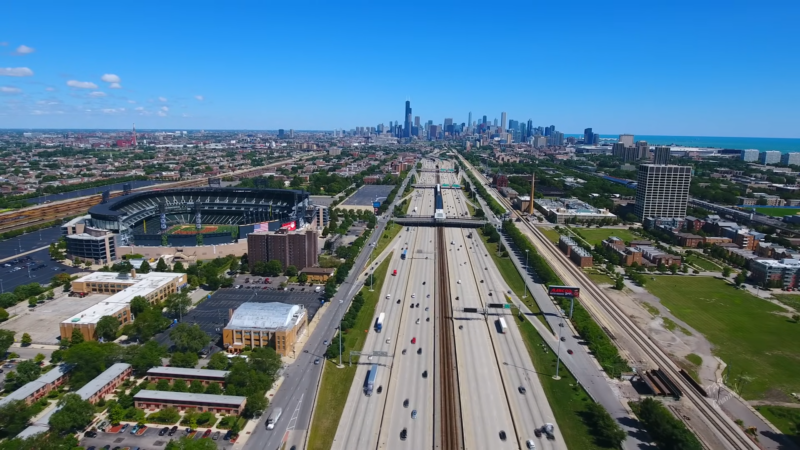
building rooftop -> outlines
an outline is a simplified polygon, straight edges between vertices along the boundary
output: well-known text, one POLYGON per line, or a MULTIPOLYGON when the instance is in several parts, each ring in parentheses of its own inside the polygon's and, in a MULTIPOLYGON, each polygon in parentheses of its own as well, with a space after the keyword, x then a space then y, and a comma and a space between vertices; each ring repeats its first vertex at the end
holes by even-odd
POLYGON ((116 363, 102 373, 85 385, 75 393, 85 400, 91 397, 99 391, 110 382, 122 374, 132 366, 130 364, 122 363, 116 363))
POLYGON ((285 328, 289 327, 299 319, 305 312, 302 306, 276 302, 270 303, 256 303, 248 302, 240 305, 236 310, 230 320, 226 328, 241 329, 272 329, 285 328))
POLYGON ((204 369, 185 368, 161 366, 152 368, 147 371, 147 375, 181 376, 189 376, 201 378, 224 378, 228 375, 229 371, 204 369))
POLYGON ((0 399, 0 406, 15 400, 24 400, 46 385, 54 383, 62 376, 70 371, 73 366, 61 364, 43 374, 37 379, 26 384, 7 396, 0 399))
POLYGON ((239 396, 219 395, 179 392, 143 390, 134 395, 134 401, 144 401, 151 400, 155 401, 188 402, 207 405, 211 404, 218 405, 228 405, 239 406, 246 401, 246 397, 239 396))

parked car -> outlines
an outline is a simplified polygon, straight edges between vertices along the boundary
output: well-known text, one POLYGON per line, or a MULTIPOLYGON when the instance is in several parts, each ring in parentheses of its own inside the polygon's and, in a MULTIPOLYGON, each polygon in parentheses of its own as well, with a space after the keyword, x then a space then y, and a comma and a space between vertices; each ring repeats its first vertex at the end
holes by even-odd
POLYGON ((169 429, 168 436, 172 436, 177 432, 178 428, 178 426, 176 425, 169 429))
POLYGON ((216 431, 212 436, 212 440, 214 440, 214 441, 218 440, 221 434, 221 432, 220 431, 216 431))
POLYGON ((124 424, 120 430, 119 433, 124 433, 127 429, 129 426, 129 424, 124 424))
POLYGON ((90 438, 94 438, 97 437, 97 433, 95 431, 91 431, 91 430, 84 433, 84 437, 90 438))
POLYGON ((167 434, 170 430, 170 428, 169 427, 165 427, 159 431, 159 436, 163 436, 167 434))

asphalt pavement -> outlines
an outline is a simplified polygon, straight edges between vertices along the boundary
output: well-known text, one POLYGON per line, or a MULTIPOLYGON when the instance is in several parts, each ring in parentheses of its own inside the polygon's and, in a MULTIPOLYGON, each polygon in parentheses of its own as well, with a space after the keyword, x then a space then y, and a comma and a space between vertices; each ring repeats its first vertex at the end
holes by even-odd
POLYGON ((341 204, 344 206, 350 205, 357 206, 371 206, 376 199, 379 201, 383 202, 389 194, 395 187, 391 185, 365 185, 360 188, 341 204))
POLYGON ((84 269, 77 269, 51 260, 47 249, 43 249, 26 255, 26 257, 30 257, 32 262, 36 263, 36 266, 31 267, 31 271, 26 267, 27 261, 15 264, 10 267, 0 267, 0 293, 13 291, 18 286, 28 284, 35 282, 42 284, 49 284, 52 278, 57 274, 62 272, 72 274, 84 271, 84 269), (43 263, 47 267, 32 270, 43 263), (10 271, 18 266, 22 269, 13 272, 10 271))
MULTIPOLYGON (((374 242, 382 235, 386 224, 386 220, 379 220, 369 240, 357 258, 349 275, 332 300, 332 305, 319 318, 318 324, 306 343, 304 352, 299 354, 295 362, 283 369, 282 374, 284 378, 283 384, 271 400, 268 410, 264 413, 244 446, 244 450, 272 450, 280 448, 285 441, 288 449, 292 444, 302 449, 309 428, 315 400, 316 391, 323 365, 313 365, 314 359, 322 356, 326 350, 323 340, 332 339, 340 319, 346 311, 354 295, 363 284, 364 280, 358 278, 367 264, 372 248, 369 244, 374 242), (266 419, 275 408, 282 408, 284 414, 273 430, 266 430, 265 423, 266 419)), ((400 193, 404 190, 407 182, 413 175, 413 170, 400 187, 400 193)), ((389 208, 390 212, 397 200, 389 208)))

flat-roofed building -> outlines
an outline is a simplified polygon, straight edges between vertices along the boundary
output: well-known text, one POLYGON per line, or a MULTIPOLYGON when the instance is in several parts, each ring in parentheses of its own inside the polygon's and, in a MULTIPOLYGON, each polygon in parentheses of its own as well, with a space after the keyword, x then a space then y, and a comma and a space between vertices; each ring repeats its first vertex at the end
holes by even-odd
POLYGON ((259 232, 251 233, 247 236, 248 254, 248 262, 252 271, 256 262, 267 262, 271 260, 277 260, 281 262, 284 268, 291 265, 299 269, 316 266, 318 262, 318 231, 308 230, 304 232, 288 232, 284 230, 275 233, 267 232, 259 232))
POLYGON ((326 283, 331 276, 333 276, 335 269, 333 268, 306 267, 299 272, 301 274, 306 273, 308 282, 313 283, 326 283))
POLYGON ((192 408, 200 412, 225 413, 223 414, 237 415, 241 414, 246 404, 246 397, 236 396, 192 393, 163 391, 143 390, 134 395, 135 407, 140 409, 149 410, 157 410, 167 407, 172 407, 182 411, 192 408))
POLYGON ((280 303, 248 303, 239 306, 235 311, 231 311, 229 323, 223 330, 223 345, 228 352, 237 353, 243 351, 245 347, 272 347, 282 356, 292 355, 298 337, 307 325, 307 314, 302 305, 295 305, 280 303))
POLYGON ((37 379, 26 384, 11 393, 5 397, 0 398, 0 407, 10 402, 18 400, 24 401, 29 405, 44 397, 52 391, 65 383, 68 378, 69 372, 72 366, 62 364, 55 367, 43 374, 37 379))
POLYGON ((147 371, 147 379, 156 383, 161 380, 166 380, 171 383, 175 380, 183 380, 190 384, 193 381, 199 381, 206 385, 210 383, 217 383, 223 386, 226 378, 229 373, 228 371, 220 370, 185 368, 161 366, 152 368, 147 371))
POLYGON ((95 329, 98 321, 105 316, 111 316, 117 318, 123 326, 133 320, 129 306, 132 299, 138 296, 144 297, 152 304, 164 301, 170 294, 178 292, 180 288, 186 284, 187 279, 186 274, 154 272, 146 274, 136 274, 135 270, 128 274, 121 274, 110 272, 97 272, 72 281, 72 288, 73 292, 88 293, 113 294, 108 298, 64 321, 60 325, 61 339, 71 339, 73 330, 79 329, 85 340, 97 340, 95 329))

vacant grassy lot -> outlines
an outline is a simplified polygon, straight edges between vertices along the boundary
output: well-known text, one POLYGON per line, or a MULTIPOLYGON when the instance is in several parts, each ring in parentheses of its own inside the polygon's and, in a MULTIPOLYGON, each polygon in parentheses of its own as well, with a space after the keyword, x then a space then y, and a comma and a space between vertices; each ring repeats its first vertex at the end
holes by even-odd
POLYGON ((611 236, 615 236, 626 242, 629 242, 633 240, 641 240, 642 238, 625 229, 586 228, 573 228, 571 229, 581 236, 593 246, 600 243, 604 240, 611 236))
POLYGON ((700 269, 704 271, 714 271, 721 272, 722 268, 715 263, 706 259, 693 254, 691 254, 685 258, 685 261, 690 264, 696 266, 700 269))
POLYGON ((524 319, 520 320, 516 314, 516 320, 544 391, 565 441, 567 448, 574 449, 588 449, 586 450, 609 448, 598 445, 592 435, 592 431, 582 418, 587 404, 592 401, 583 389, 577 385, 575 378, 562 364, 559 371, 560 381, 554 381, 556 357, 545 344, 531 323, 524 319))
POLYGON ((538 229, 552 242, 557 243, 559 240, 560 234, 554 228, 546 227, 539 227, 538 229))
POLYGON ((593 282, 598 285, 605 284, 614 284, 614 280, 611 279, 611 277, 604 273, 600 273, 594 269, 584 269, 584 272, 587 276, 593 282))
MULTIPOLYGON (((325 450, 330 449, 355 375, 357 366, 347 367, 340 369, 335 366, 337 362, 326 360, 323 371, 322 381, 309 435, 309 449, 316 450, 325 450)), ((364 330, 370 330, 376 305, 386 274, 391 254, 379 266, 375 272, 375 289, 371 293, 367 287, 361 290, 366 301, 358 315, 356 324, 351 331, 343 335, 343 344, 342 360, 345 366, 350 350, 362 350, 367 334, 364 330)))
POLYGON ((797 444, 800 445, 800 408, 790 408, 775 406, 759 406, 755 408, 774 425, 797 444))
POLYGON ((378 240, 375 248, 370 256, 369 262, 371 263, 392 241, 402 229, 402 226, 396 223, 392 222, 387 224, 382 236, 378 240))
POLYGON ((735 288, 716 278, 656 276, 654 281, 647 282, 647 289, 661 300, 664 305, 676 316, 705 335, 715 348, 714 352, 733 368, 728 381, 733 384, 743 373, 753 378, 741 394, 747 399, 788 399, 788 393, 800 391, 800 378, 796 376, 800 361, 800 346, 791 344, 800 341, 800 326, 781 314, 782 308, 735 288))
MULTIPOLYGON (((766 215, 776 217, 781 217, 789 215, 794 215, 800 212, 800 208, 784 208, 756 207, 756 212, 766 215)), ((748 212, 751 208, 747 208, 748 212)))
POLYGON ((772 294, 778 301, 794 309, 800 313, 800 295, 790 294, 772 294))

